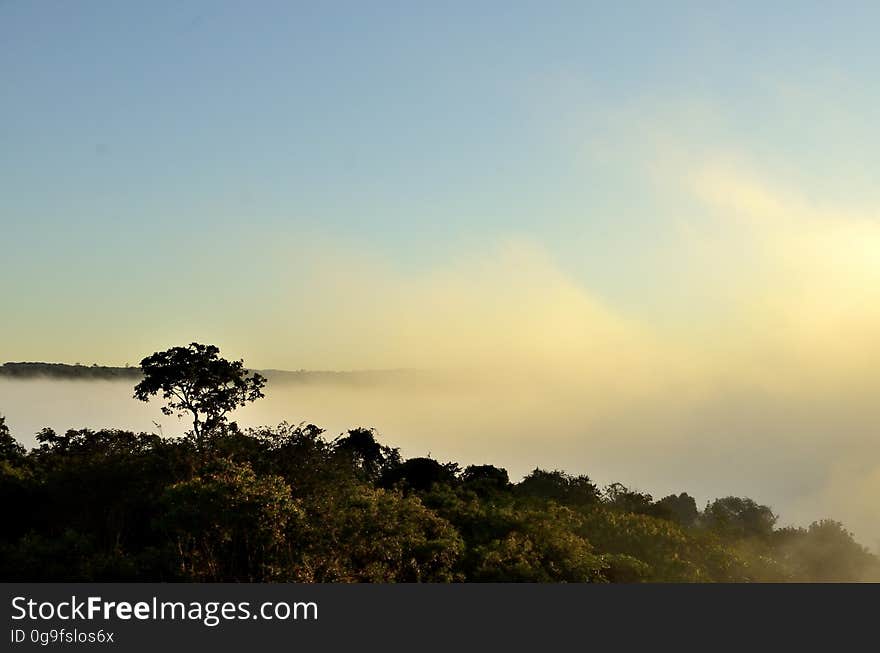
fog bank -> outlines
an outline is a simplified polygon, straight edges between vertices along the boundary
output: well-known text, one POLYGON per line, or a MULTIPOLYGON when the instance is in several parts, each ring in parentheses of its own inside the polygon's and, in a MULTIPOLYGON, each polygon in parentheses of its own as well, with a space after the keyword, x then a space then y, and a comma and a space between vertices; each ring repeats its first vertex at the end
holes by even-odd
MULTIPOLYGON (((353 426, 377 427, 383 442, 401 447, 404 456, 425 456, 468 464, 491 463, 506 467, 516 479, 537 466, 588 474, 602 484, 617 480, 659 496, 687 490, 701 502, 727 494, 746 495, 768 504, 781 514, 783 523, 803 524, 827 516, 842 520, 865 543, 873 547, 880 537, 873 500, 880 482, 880 468, 875 463, 880 449, 869 423, 819 405, 805 405, 741 388, 719 387, 683 406, 658 397, 643 396, 638 404, 611 401, 606 395, 601 401, 545 383, 517 379, 498 385, 477 376, 421 373, 353 383, 329 379, 311 383, 269 382, 266 399, 234 414, 241 426, 307 421, 325 427, 331 437, 353 426)), ((166 436, 178 435, 187 424, 161 414, 158 403, 145 404, 131 399, 131 383, 35 380, 1 381, 0 407, 17 439, 33 447, 35 432, 46 425, 55 429, 113 427, 157 432, 155 422, 166 436)))

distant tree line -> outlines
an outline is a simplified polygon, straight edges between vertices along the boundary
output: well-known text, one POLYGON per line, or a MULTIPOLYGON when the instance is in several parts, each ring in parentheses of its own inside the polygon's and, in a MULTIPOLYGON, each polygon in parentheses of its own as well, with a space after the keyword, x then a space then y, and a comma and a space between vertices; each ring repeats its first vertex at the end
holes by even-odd
POLYGON ((719 498, 699 510, 693 497, 683 492, 658 499, 616 483, 600 489, 588 476, 538 469, 514 484, 504 469, 490 465, 461 466, 422 457, 403 460, 398 450, 380 443, 372 429, 356 428, 330 440, 318 426, 302 424, 242 430, 227 418, 232 409, 259 398, 266 379, 220 357, 216 347, 194 343, 144 358, 134 395, 140 400, 163 399, 165 412, 188 414, 195 426, 186 436, 172 439, 120 430, 42 430, 31 452, 18 445, 0 416, 0 493, 5 517, 0 524, 0 580, 12 581, 477 582, 707 582, 880 580, 880 561, 836 521, 824 520, 803 528, 778 528, 773 510, 742 496, 719 498))
POLYGON ((68 380, 114 380, 118 379, 127 380, 139 378, 142 374, 140 367, 107 367, 94 364, 89 366, 80 364, 71 365, 58 363, 30 362, 8 362, 0 366, 0 378, 25 379, 44 377, 68 380))
MULTIPOLYGON (((110 366, 37 362, 6 362, 0 366, 0 378, 20 380, 39 378, 57 380, 119 380, 126 381, 137 380, 142 377, 141 367, 135 366, 114 367, 110 366)), ((416 370, 406 369, 363 370, 347 371, 295 370, 273 370, 260 370, 262 375, 275 382, 292 383, 314 383, 362 385, 419 381, 424 382, 430 380, 430 375, 416 370)))

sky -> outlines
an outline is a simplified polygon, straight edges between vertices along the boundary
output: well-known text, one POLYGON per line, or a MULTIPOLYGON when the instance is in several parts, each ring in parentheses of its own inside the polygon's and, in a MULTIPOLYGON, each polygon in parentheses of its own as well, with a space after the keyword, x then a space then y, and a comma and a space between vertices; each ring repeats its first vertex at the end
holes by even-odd
POLYGON ((880 446, 876 442, 880 309, 880 122, 880 53, 877 3, 475 2, 414 3, 180 2, 121 3, 5 0, 0 15, 0 359, 124 365, 160 349, 198 339, 257 368, 308 369, 421 368, 465 371, 488 407, 515 396, 523 435, 548 414, 577 421, 580 437, 601 428, 607 436, 701 452, 721 465, 724 453, 742 442, 743 463, 776 475, 795 464, 807 469, 801 501, 846 513, 865 528, 880 490, 880 446))
MULTIPOLYGON (((343 342, 351 321, 372 319, 317 299, 333 270, 424 282, 462 265, 479 265, 515 243, 539 251, 553 269, 624 315, 664 328, 729 323, 732 287, 745 282, 736 257, 751 258, 724 214, 743 212, 723 190, 709 197, 693 179, 706 173, 718 183, 741 183, 828 212, 874 214, 878 156, 876 4, 830 10, 825 3, 620 3, 443 3, 430 7, 407 3, 181 2, 127 3, 6 1, 0 5, 0 156, 3 296, 11 310, 0 326, 0 358, 121 364, 170 342, 210 338, 249 356, 257 366, 341 368, 416 364, 407 351, 387 362, 343 342), (718 238, 722 261, 703 240, 718 238)), ((376 278, 377 311, 389 303, 376 278)))

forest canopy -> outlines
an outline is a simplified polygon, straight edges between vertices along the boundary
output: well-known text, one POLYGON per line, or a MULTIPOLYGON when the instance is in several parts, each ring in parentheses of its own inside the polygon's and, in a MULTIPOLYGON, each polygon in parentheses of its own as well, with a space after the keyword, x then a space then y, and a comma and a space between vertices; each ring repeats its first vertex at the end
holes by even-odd
POLYGON ((217 348, 195 344, 146 357, 139 368, 133 368, 137 399, 169 402, 162 408, 192 414, 195 428, 180 439, 113 429, 53 431, 47 428, 37 433, 37 446, 28 452, 16 441, 0 416, 0 494, 5 516, 0 525, 0 579, 8 581, 457 582, 700 582, 855 581, 880 580, 880 561, 835 520, 822 520, 803 528, 779 527, 773 510, 747 497, 721 497, 701 508, 686 491, 659 498, 616 482, 601 489, 586 475, 537 468, 519 482, 511 482, 506 470, 489 464, 463 466, 426 457, 403 459, 398 449, 381 442, 373 429, 358 427, 331 439, 320 427, 306 423, 243 429, 226 417, 234 408, 259 399, 266 379, 218 356, 217 348), (197 370, 201 356, 209 367, 197 370))

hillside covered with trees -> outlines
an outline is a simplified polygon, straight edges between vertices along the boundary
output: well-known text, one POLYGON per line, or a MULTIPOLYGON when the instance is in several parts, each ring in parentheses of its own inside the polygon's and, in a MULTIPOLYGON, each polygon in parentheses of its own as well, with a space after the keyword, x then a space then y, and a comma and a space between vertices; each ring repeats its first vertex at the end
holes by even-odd
POLYGON ((772 509, 745 497, 719 497, 700 510, 692 497, 683 492, 658 499, 616 483, 600 489, 587 476, 537 469, 515 484, 504 469, 488 464, 466 466, 424 458, 403 459, 398 450, 378 441, 373 430, 358 427, 331 439, 316 425, 302 424, 243 430, 227 418, 235 408, 260 398, 267 379, 219 356, 216 346, 194 344, 145 357, 136 376, 135 399, 163 401, 163 412, 190 416, 194 427, 185 437, 168 439, 155 434, 112 430, 41 431, 31 452, 19 445, 0 416, 0 498, 5 512, 0 528, 0 579, 10 581, 475 582, 707 582, 880 580, 880 561, 838 523, 827 519, 803 528, 778 528, 772 509))
MULTIPOLYGON (((6 362, 0 366, 0 379, 17 380, 29 380, 42 379, 62 381, 125 381, 138 382, 142 376, 141 368, 132 366, 118 367, 110 366, 37 362, 6 362)), ((359 385, 402 381, 426 380, 427 375, 416 370, 406 369, 357 370, 347 371, 306 370, 259 370, 260 374, 275 383, 313 384, 324 383, 359 385)))

